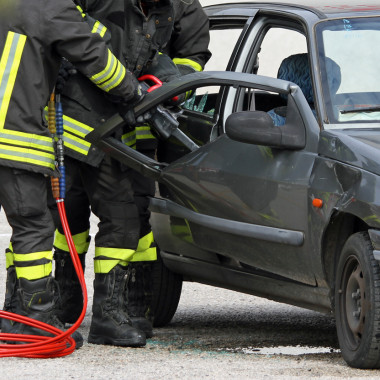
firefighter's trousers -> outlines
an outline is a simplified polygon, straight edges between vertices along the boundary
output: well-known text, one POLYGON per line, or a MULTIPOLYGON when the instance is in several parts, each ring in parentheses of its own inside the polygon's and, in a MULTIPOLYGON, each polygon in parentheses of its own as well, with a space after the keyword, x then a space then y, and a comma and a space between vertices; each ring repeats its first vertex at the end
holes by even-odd
MULTIPOLYGON (((127 265, 137 248, 140 232, 140 225, 137 207, 134 200, 130 177, 132 173, 130 169, 121 168, 121 164, 107 156, 97 168, 66 156, 65 160, 66 172, 66 185, 67 193, 65 201, 69 226, 74 237, 82 234, 84 241, 88 235, 90 210, 99 218, 98 231, 95 237, 95 260, 94 264, 96 273, 108 273, 116 264, 127 265)), ((58 223, 58 233, 63 234, 62 226, 58 223)))
POLYGON ((12 265, 15 265, 17 277, 22 277, 28 280, 36 280, 50 275, 52 270, 52 250, 54 234, 54 225, 52 217, 47 205, 46 182, 46 177, 42 174, 29 171, 0 166, 0 201, 12 230, 11 243, 13 254, 7 256, 7 268, 12 265))

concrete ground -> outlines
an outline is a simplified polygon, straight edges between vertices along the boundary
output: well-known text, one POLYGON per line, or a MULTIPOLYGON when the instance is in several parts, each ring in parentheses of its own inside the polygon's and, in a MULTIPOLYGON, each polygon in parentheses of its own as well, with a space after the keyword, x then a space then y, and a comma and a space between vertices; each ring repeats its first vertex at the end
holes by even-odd
MULTIPOLYGON (((145 348, 136 349, 88 344, 87 339, 91 315, 93 271, 92 264, 94 248, 92 243, 87 258, 86 280, 89 296, 89 304, 86 316, 79 330, 85 338, 84 346, 67 357, 52 359, 0 358, 0 380, 27 379, 119 379, 166 379, 230 379, 235 377, 241 379, 308 379, 316 377, 320 379, 378 379, 380 371, 365 371, 349 368, 342 359, 338 350, 333 318, 329 316, 235 292, 193 283, 185 283, 177 312, 172 321, 167 327, 155 329, 155 336, 149 340, 145 348)), ((4 250, 9 243, 10 231, 2 211, 0 217, 0 249, 4 250)), ((0 283, 0 300, 4 298, 5 277, 5 259, 0 261, 0 270, 4 275, 3 279, 0 283)), ((92 219, 92 231, 96 231, 96 220, 92 219)))

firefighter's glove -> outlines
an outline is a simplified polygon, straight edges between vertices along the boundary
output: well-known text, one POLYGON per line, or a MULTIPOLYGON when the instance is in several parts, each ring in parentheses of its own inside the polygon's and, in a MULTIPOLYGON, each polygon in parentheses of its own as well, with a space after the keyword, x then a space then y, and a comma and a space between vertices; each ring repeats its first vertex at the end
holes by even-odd
POLYGON ((138 116, 136 120, 137 124, 137 125, 152 124, 152 113, 151 111, 147 111, 142 115, 138 116))
MULTIPOLYGON (((156 77, 164 83, 179 79, 182 75, 178 67, 168 55, 160 53, 155 56, 151 65, 146 72, 146 74, 154 75, 156 77)), ((186 94, 180 94, 169 100, 165 101, 164 106, 178 106, 183 103, 186 99, 186 94)))
POLYGON ((57 94, 61 94, 67 81, 71 75, 76 75, 77 71, 75 67, 72 63, 65 59, 62 59, 61 64, 55 86, 55 90, 57 94))
POLYGON ((119 113, 126 123, 128 125, 132 127, 137 125, 138 123, 135 116, 134 111, 134 107, 143 100, 147 92, 136 80, 136 85, 135 90, 132 97, 131 97, 126 100, 124 100, 117 104, 118 109, 119 113))

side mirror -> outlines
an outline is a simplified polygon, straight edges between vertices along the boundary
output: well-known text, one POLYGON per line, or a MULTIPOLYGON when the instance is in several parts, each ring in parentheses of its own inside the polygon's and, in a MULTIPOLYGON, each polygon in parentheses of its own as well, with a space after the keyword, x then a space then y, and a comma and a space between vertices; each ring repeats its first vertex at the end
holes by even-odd
POLYGON ((226 121, 226 133, 230 139, 242 142, 267 146, 278 146, 281 142, 281 132, 278 127, 274 126, 272 119, 266 112, 260 111, 244 111, 234 113, 229 116, 226 121))
POLYGON ((288 100, 286 124, 282 126, 275 126, 271 118, 266 112, 260 111, 244 111, 231 114, 226 121, 226 133, 231 139, 242 142, 247 143, 266 146, 283 149, 290 149, 295 150, 304 148, 306 143, 305 127, 302 119, 295 105, 294 100, 288 100))

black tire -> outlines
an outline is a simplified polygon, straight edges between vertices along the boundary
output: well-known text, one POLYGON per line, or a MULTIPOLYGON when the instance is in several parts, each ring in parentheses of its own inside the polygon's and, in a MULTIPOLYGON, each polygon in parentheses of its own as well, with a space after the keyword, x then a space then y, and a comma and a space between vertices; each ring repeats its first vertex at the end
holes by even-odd
POLYGON ((380 368, 380 267, 373 254, 373 248, 367 232, 360 232, 352 235, 346 242, 342 250, 339 260, 336 273, 335 302, 335 310, 337 333, 342 355, 349 366, 357 368, 380 368))
POLYGON ((153 303, 154 321, 153 323, 154 327, 162 327, 170 323, 177 309, 181 294, 183 281, 182 276, 171 271, 164 265, 159 254, 158 255, 158 260, 154 263, 153 270, 153 303))

